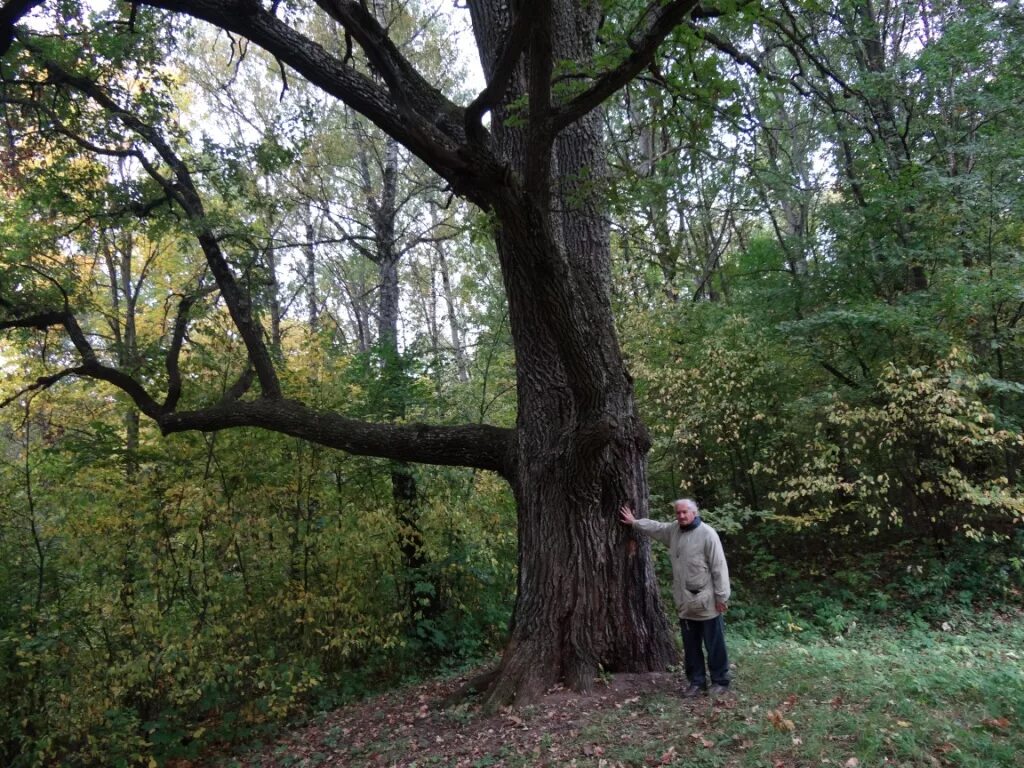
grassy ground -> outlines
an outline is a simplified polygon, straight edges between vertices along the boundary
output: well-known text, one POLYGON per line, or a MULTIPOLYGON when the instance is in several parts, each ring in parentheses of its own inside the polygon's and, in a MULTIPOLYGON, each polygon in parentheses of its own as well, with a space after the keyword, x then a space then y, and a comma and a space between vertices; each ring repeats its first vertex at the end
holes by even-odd
POLYGON ((774 636, 730 631, 729 642, 735 669, 734 692, 721 699, 682 700, 678 675, 608 676, 587 698, 556 689, 535 706, 492 716, 481 715, 470 704, 443 711, 434 706, 459 680, 438 680, 398 691, 334 712, 246 756, 219 760, 219 766, 446 766, 453 768, 563 766, 663 766, 761 768, 904 766, 908 767, 953 766, 990 768, 1024 766, 1024 618, 996 618, 929 630, 850 630, 833 638, 784 631, 774 636))
MULTIPOLYGON (((1003 633, 880 635, 836 641, 748 640, 733 643, 738 664, 735 706, 709 703, 690 712, 683 733, 673 733, 672 722, 679 709, 672 697, 642 703, 643 708, 660 707, 659 731, 640 743, 645 750, 666 753, 674 749, 680 765, 697 766, 938 766, 1020 766, 1024 748, 1024 661, 1015 649, 1024 649, 1019 627, 1003 633)), ((638 764, 650 758, 630 753, 617 744, 605 754, 609 761, 638 764)))

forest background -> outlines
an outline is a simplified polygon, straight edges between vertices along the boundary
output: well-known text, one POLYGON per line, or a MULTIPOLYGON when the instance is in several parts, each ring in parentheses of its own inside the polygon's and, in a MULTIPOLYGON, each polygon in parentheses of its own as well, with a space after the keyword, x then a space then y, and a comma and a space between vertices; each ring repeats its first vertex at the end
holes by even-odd
MULTIPOLYGON (((161 129, 191 168, 208 213, 232 248, 232 267, 250 297, 287 390, 308 404, 382 422, 515 425, 516 387, 509 318, 487 215, 461 201, 404 147, 240 38, 151 10, 43 4, 0 64, 0 102, 5 126, 0 183, 0 365, 0 690, 0 764, 157 764, 192 755, 410 678, 490 658, 505 642, 516 588, 516 512, 511 492, 494 472, 370 459, 254 427, 163 436, 120 389, 69 374, 77 345, 24 320, 24 306, 55 295, 75 306, 82 331, 102 354, 142 379, 159 378, 165 347, 178 345, 189 398, 214 401, 231 392, 247 351, 197 254, 191 223, 158 196, 141 155, 93 110, 31 82, 43 58, 101 83, 161 129), (191 324, 178 330, 186 301, 191 324)), ((730 631, 847 633, 860 622, 932 627, 1020 610, 1024 575, 1024 490, 1018 468, 1024 447, 1024 140, 1024 14, 1015 2, 785 1, 725 6, 675 30, 653 64, 609 101, 602 115, 609 170, 596 184, 612 228, 612 300, 652 447, 648 456, 652 515, 668 518, 670 499, 693 495, 725 541, 736 586, 730 631)), ((464 21, 429 4, 377 2, 372 9, 405 53, 458 102, 471 101, 453 27, 464 21)), ((287 12, 326 46, 345 52, 345 36, 297 6, 287 12)), ((608 3, 611 25, 628 3, 608 3)))

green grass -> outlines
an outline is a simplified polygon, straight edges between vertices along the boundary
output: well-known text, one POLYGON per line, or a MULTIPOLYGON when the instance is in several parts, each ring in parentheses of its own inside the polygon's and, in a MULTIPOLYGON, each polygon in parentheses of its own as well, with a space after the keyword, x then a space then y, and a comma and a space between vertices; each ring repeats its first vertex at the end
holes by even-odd
POLYGON ((818 638, 731 638, 731 653, 737 665, 734 696, 726 702, 685 705, 672 696, 634 702, 627 713, 604 714, 589 725, 587 737, 606 738, 602 757, 608 766, 650 764, 760 768, 779 766, 958 766, 984 768, 1019 766, 1024 750, 1024 650, 1024 628, 1018 622, 997 633, 974 631, 968 634, 876 632, 829 640, 818 638), (632 721, 640 727, 621 728, 632 721))

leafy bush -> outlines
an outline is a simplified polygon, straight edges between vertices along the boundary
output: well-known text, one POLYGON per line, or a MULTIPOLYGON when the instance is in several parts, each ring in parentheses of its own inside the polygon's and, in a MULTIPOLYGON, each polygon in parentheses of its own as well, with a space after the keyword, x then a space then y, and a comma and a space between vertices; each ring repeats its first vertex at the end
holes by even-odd
POLYGON ((826 530, 874 535, 907 527, 909 532, 923 532, 945 541, 956 535, 980 537, 990 534, 1005 536, 1024 522, 1024 493, 1008 479, 1024 445, 1021 433, 998 425, 996 416, 979 395, 986 378, 969 373, 969 360, 956 353, 932 367, 886 367, 872 397, 862 402, 847 402, 834 395, 826 406, 804 465, 769 496, 797 525, 820 524, 826 530))
POLYGON ((0 763, 17 768, 39 765, 145 765, 174 758, 194 759, 212 744, 247 738, 316 707, 328 707, 407 677, 491 655, 506 631, 513 592, 515 531, 510 497, 502 481, 486 475, 451 471, 421 472, 418 478, 425 506, 418 521, 426 565, 411 578, 403 569, 400 534, 390 505, 369 503, 368 498, 388 498, 388 474, 369 461, 348 458, 271 434, 246 431, 163 441, 144 429, 141 462, 127 477, 120 452, 110 450, 105 427, 75 423, 71 413, 50 412, 76 440, 37 440, 35 429, 18 445, 16 425, 9 428, 5 452, 15 460, 0 470, 0 487, 5 495, 0 542, 0 685, 0 763), (407 591, 412 583, 418 597, 438 598, 433 614, 413 610, 407 591))

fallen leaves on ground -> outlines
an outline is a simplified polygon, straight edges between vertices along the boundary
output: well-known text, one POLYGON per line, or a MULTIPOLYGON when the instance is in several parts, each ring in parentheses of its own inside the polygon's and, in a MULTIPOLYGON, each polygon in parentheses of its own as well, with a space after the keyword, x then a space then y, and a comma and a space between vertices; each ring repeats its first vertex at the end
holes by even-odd
POLYGON ((794 722, 790 719, 785 718, 781 709, 770 710, 766 717, 769 722, 777 731, 790 732, 794 731, 796 727, 794 722))
MULTIPOLYGON (((357 766, 385 766, 392 768, 436 763, 455 768, 507 764, 546 766, 597 765, 612 768, 622 764, 607 757, 610 747, 628 742, 644 746, 647 730, 663 720, 663 712, 646 710, 657 697, 684 712, 678 677, 667 673, 613 676, 587 697, 556 687, 532 707, 486 715, 464 704, 444 711, 435 705, 460 688, 464 680, 433 681, 337 710, 304 727, 281 735, 277 743, 231 759, 242 768, 276 768, 284 763, 299 767, 335 768, 357 766), (583 729, 597 721, 604 723, 607 741, 583 737, 583 729)), ((645 765, 676 765, 683 755, 673 746, 664 747, 664 740, 657 750, 652 746, 645 759, 645 765)), ((694 741, 703 748, 712 749, 716 743, 699 732, 694 741)), ((715 709, 708 700, 707 713, 715 709)), ((693 709, 685 716, 694 719, 693 709)))
POLYGON ((715 742, 710 740, 702 733, 699 732, 690 734, 690 738, 697 743, 701 744, 705 748, 710 749, 715 746, 715 742))

